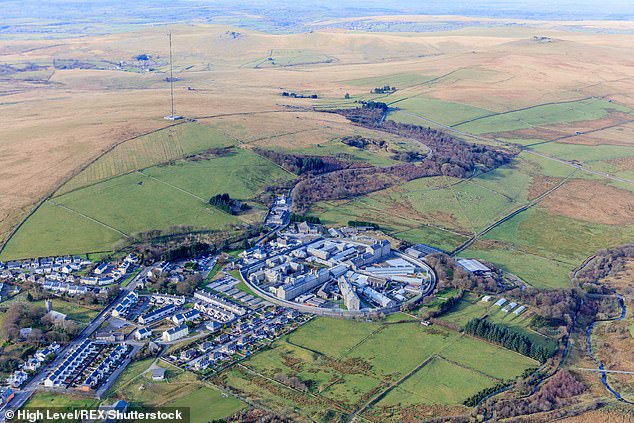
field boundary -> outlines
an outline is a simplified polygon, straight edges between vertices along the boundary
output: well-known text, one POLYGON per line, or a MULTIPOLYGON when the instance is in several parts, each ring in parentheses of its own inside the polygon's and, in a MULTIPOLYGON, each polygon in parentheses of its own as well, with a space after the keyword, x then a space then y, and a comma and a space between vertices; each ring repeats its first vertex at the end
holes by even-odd
POLYGON ((505 115, 517 112, 520 112, 540 107, 552 105, 566 104, 595 99, 599 100, 603 97, 595 97, 591 96, 589 97, 573 100, 568 100, 556 102, 548 102, 517 109, 501 112, 491 114, 478 117, 454 124, 449 126, 453 128, 464 124, 471 123, 475 121, 492 117, 505 115))
POLYGON ((76 214, 82 217, 112 230, 120 234, 126 238, 129 238, 129 235, 118 229, 96 219, 92 217, 71 208, 63 204, 59 204, 51 199, 47 200, 54 206, 59 207, 68 211, 76 214))
POLYGON ((70 172, 70 174, 59 183, 56 185, 36 203, 20 222, 19 224, 12 229, 4 242, 0 246, 0 254, 2 254, 10 241, 31 216, 44 204, 44 202, 52 198, 59 189, 73 178, 93 164, 99 159, 113 150, 118 146, 132 140, 158 132, 162 130, 177 126, 183 124, 188 121, 184 121, 173 123, 161 128, 156 129, 118 142, 112 145, 82 166, 70 172))

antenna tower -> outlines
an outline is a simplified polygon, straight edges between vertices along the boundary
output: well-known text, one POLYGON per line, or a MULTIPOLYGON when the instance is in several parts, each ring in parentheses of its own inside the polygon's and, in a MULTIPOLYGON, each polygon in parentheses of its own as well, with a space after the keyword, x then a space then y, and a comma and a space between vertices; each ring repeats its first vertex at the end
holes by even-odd
POLYGON ((170 83, 171 107, 171 111, 170 115, 164 117, 167 120, 178 120, 184 117, 175 115, 174 110, 174 102, 173 71, 172 48, 172 37, 171 32, 168 33, 169 41, 169 53, 170 75, 169 79, 170 83))

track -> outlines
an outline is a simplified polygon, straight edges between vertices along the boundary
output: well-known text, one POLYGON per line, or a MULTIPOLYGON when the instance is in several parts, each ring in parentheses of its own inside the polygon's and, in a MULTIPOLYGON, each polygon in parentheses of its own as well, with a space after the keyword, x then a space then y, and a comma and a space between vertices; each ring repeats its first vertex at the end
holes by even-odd
POLYGON ((573 172, 567 177, 555 186, 544 192, 527 204, 517 209, 491 224, 481 231, 470 238, 450 253, 453 257, 470 246, 478 239, 496 227, 509 220, 521 213, 538 204, 546 198, 550 194, 565 184, 575 172, 573 172))

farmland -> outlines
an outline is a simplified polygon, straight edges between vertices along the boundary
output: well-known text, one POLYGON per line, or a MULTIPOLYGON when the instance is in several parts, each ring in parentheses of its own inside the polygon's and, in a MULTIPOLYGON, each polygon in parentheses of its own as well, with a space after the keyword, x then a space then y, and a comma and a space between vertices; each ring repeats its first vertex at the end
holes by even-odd
POLYGON ((183 406, 190 407, 192 421, 201 421, 217 419, 221 419, 233 414, 244 407, 244 403, 235 398, 225 396, 221 392, 198 381, 193 375, 171 366, 166 369, 166 381, 153 382, 148 371, 153 360, 149 359, 132 363, 124 372, 109 392, 108 400, 113 402, 117 399, 124 399, 128 401, 134 406, 159 406, 174 407, 183 406))
MULTIPOLYGON (((429 173, 451 175, 387 182, 365 195, 346 190, 356 182, 333 176, 323 190, 350 192, 291 211, 319 218, 327 227, 348 225, 349 221, 370 222, 401 243, 424 243, 461 258, 478 258, 510 273, 490 285, 504 291, 515 275, 530 288, 576 294, 579 288, 570 275, 588 256, 604 248, 631 242, 634 235, 634 27, 631 21, 556 21, 450 16, 372 16, 346 18, 347 10, 332 18, 321 11, 293 17, 281 6, 274 18, 244 11, 201 19, 195 10, 183 12, 197 18, 167 25, 112 24, 54 25, 48 19, 28 34, 25 20, 3 27, 0 42, 0 94, 3 119, 0 130, 0 260, 87 253, 95 259, 141 240, 176 242, 233 235, 262 223, 273 187, 286 194, 295 182, 314 177, 310 172, 294 175, 261 155, 263 149, 287 154, 334 157, 348 166, 378 167, 399 166, 409 171, 441 156, 421 142, 386 132, 391 121, 439 129, 460 140, 504 151, 511 158, 495 169, 483 163, 474 171, 429 173), (363 107, 369 101, 385 103, 389 109, 369 126, 352 123, 334 109, 363 107), (237 211, 209 204, 210 197, 226 193, 249 206, 237 211), (174 77, 168 77, 166 29, 172 34, 174 77), (170 112, 170 80, 173 84, 175 113, 185 118, 173 122, 162 118, 170 112), (354 136, 372 141, 355 148, 344 141, 354 136)), ((484 421, 462 403, 470 396, 515 378, 541 363, 460 331, 473 318, 484 318, 528 337, 532 343, 550 347, 569 329, 558 320, 546 331, 533 306, 517 317, 481 300, 481 285, 468 289, 456 304, 426 327, 419 321, 460 291, 450 273, 440 277, 439 288, 419 305, 382 319, 348 321, 317 318, 229 368, 205 378, 169 366, 165 383, 149 378, 150 361, 133 362, 107 394, 107 403, 121 398, 141 406, 190 406, 193 421, 219 420, 252 406, 299 421, 338 421, 357 415, 359 421, 416 421, 458 415, 484 421)), ((594 343, 608 366, 631 362, 616 353, 631 350, 631 310, 624 321, 597 324, 594 343)), ((85 325, 98 310, 56 298, 52 307, 85 325)), ((591 366, 580 337, 571 343, 572 358, 545 364, 569 368, 569 362, 591 366)), ((58 396, 60 405, 93 406, 93 398, 58 396)), ((631 377, 610 375, 609 380, 631 397, 631 377)), ((599 379, 585 376, 597 402, 605 399, 599 379)), ((52 405, 57 397, 38 391, 29 405, 52 405)), ((595 304, 579 301, 578 315, 595 304)), ((452 170, 454 158, 436 164, 452 170)), ((235 288, 253 293, 242 280, 235 288)))
POLYGON ((67 192, 130 172, 173 160, 208 149, 226 147, 236 143, 226 135, 210 127, 189 123, 180 124, 129 140, 116 146, 110 151, 98 159, 63 186, 55 195, 61 195, 67 192))
POLYGON ((207 205, 208 199, 217 194, 228 193, 234 198, 249 200, 266 185, 294 177, 269 161, 248 150, 237 149, 225 156, 195 161, 176 161, 169 165, 156 166, 114 177, 57 195, 40 207, 11 241, 3 253, 3 257, 23 257, 37 255, 107 251, 113 248, 114 243, 134 233, 156 229, 166 230, 174 226, 183 225, 206 229, 220 229, 228 225, 260 220, 263 214, 257 204, 247 215, 233 216, 207 205))
POLYGON ((290 403, 299 408, 303 418, 316 418, 324 412, 324 408, 342 412, 350 412, 383 391, 390 390, 389 394, 368 411, 368 417, 377 412, 382 412, 383 407, 397 403, 432 406, 436 405, 458 407, 465 398, 501 380, 511 379, 519 375, 523 370, 536 364, 533 360, 453 331, 435 327, 424 328, 418 322, 402 323, 368 323, 316 318, 293 333, 277 341, 268 349, 243 362, 241 369, 224 372, 217 378, 225 385, 262 402, 271 403, 276 407, 288 409, 290 403), (288 377, 298 377, 307 388, 306 392, 295 392, 291 395, 279 395, 279 389, 291 389, 278 382, 264 384, 261 379, 280 380, 281 375, 288 377), (442 389, 432 389, 441 378, 444 382, 442 389), (316 404, 323 404, 320 412, 315 411, 316 404), (449 376, 439 378, 439 374, 446 371, 449 376))

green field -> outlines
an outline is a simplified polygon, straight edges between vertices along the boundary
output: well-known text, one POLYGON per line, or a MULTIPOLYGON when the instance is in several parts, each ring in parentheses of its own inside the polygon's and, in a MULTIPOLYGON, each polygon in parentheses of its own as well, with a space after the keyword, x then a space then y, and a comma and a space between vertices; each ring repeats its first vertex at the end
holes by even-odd
POLYGON ((165 403, 166 407, 190 407, 190 418, 192 422, 204 422, 212 420, 223 419, 234 414, 238 411, 246 407, 245 403, 234 397, 227 396, 215 389, 206 387, 200 387, 173 401, 165 403))
MULTIPOLYGON (((52 299, 53 306, 53 310, 66 314, 68 318, 79 323, 88 323, 94 319, 99 314, 101 307, 93 308, 79 304, 73 303, 59 299, 52 299)), ((44 300, 33 302, 32 304, 44 307, 44 300)))
POLYGON ((495 247, 484 246, 480 243, 475 243, 474 245, 460 253, 460 256, 482 259, 495 264, 501 268, 520 277, 531 285, 537 288, 561 288, 570 286, 570 273, 576 264, 572 262, 561 262, 540 255, 528 253, 512 245, 498 245, 495 247))
POLYGON ((582 163, 587 168, 600 172, 621 175, 627 179, 627 171, 626 171, 612 163, 611 160, 620 158, 625 159, 634 157, 634 147, 609 145, 580 145, 551 142, 552 143, 541 144, 529 147, 532 150, 550 156, 569 161, 575 160, 582 163))
POLYGON ((343 320, 321 318, 317 318, 302 326, 301 330, 298 330, 289 335, 288 342, 330 357, 337 358, 341 357, 347 352, 373 332, 379 329, 377 325, 361 322, 351 325, 349 321, 343 320))
POLYGON ((600 119, 606 117, 611 111, 630 112, 629 108, 618 104, 598 99, 593 98, 579 101, 543 105, 482 118, 454 126, 460 130, 472 134, 495 133, 519 130, 533 127, 557 124, 600 119))
POLYGON ((468 239, 468 237, 463 235, 439 228, 423 225, 418 228, 409 229, 402 231, 393 233, 394 236, 412 243, 420 243, 432 245, 437 248, 444 251, 451 251, 460 245, 468 239))
POLYGON ((634 235, 634 226, 619 227, 614 225, 593 224, 553 214, 540 207, 533 207, 505 222, 485 235, 485 239, 496 240, 512 244, 523 251, 564 263, 571 263, 571 269, 595 251, 608 246, 621 245, 631 240, 634 235))
POLYGON ((300 49, 273 49, 267 57, 255 59, 243 65, 243 67, 264 68, 291 66, 322 63, 328 63, 334 60, 332 57, 317 51, 300 49))
POLYGON ((39 256, 46 256, 60 254, 74 254, 93 251, 106 251, 111 250, 114 243, 121 238, 121 234, 114 230, 83 217, 78 214, 46 201, 20 228, 7 244, 0 255, 0 260, 6 260, 39 256))
POLYGON ((569 286, 569 276, 571 271, 588 256, 594 252, 607 246, 615 246, 629 242, 634 234, 634 226, 620 226, 591 223, 557 215, 537 206, 527 210, 498 226, 484 236, 484 240, 495 241, 495 244, 477 243, 461 253, 461 256, 480 258, 491 262, 520 277, 533 286, 546 288, 565 287, 569 286))
POLYGON ((467 236, 483 229, 498 219, 527 203, 529 187, 534 177, 540 170, 537 164, 521 158, 510 165, 499 168, 494 171, 480 175, 468 181, 462 181, 452 178, 438 177, 413 180, 400 186, 377 192, 348 201, 316 203, 311 212, 328 224, 346 224, 348 220, 364 220, 378 223, 387 232, 405 240, 430 244, 445 250, 451 250, 466 240, 467 236))
POLYGON ((245 407, 244 403, 235 397, 227 396, 221 392, 197 380, 193 374, 163 363, 159 364, 166 368, 166 381, 154 382, 147 371, 153 359, 146 359, 130 364, 108 392, 106 400, 113 402, 117 399, 124 399, 128 401, 134 406, 163 406, 170 407, 185 406, 191 408, 191 422, 226 418, 245 407))
POLYGON ((494 112, 460 103, 449 102, 425 97, 408 97, 397 102, 390 102, 391 106, 399 109, 389 113, 388 119, 398 122, 428 126, 415 115, 430 119, 449 126, 468 120, 483 116, 491 115, 494 112))
POLYGON ((483 389, 483 387, 493 385, 495 381, 479 373, 439 358, 434 359, 392 391, 375 406, 379 408, 392 405, 408 406, 422 403, 427 404, 456 405, 483 389))
POLYGON ((192 123, 182 123, 128 141, 119 145, 93 163, 63 186, 55 195, 59 195, 75 189, 123 174, 180 158, 186 155, 214 148, 224 147, 236 144, 237 142, 213 127, 192 123))
POLYGON ((315 409, 318 405, 349 412, 391 387, 402 395, 402 404, 416 404, 420 403, 459 406, 465 398, 504 379, 517 377, 526 368, 535 366, 536 362, 529 358, 453 331, 434 326, 425 327, 416 322, 396 323, 410 317, 401 315, 384 323, 358 322, 325 318, 316 318, 242 363, 244 368, 223 372, 218 378, 232 388, 248 394, 253 399, 284 409, 295 409, 305 418, 316 419, 320 414, 315 409), (290 395, 289 388, 280 377, 297 377, 309 390, 290 395), (440 387, 437 395, 423 395, 419 389, 427 390, 426 385, 440 387), (447 366, 451 368, 451 376, 441 374, 447 366), (423 367, 410 375, 418 366, 423 367), (436 366, 443 366, 439 372, 436 366))
POLYGON ((234 198, 248 200, 261 191, 264 186, 295 177, 273 163, 248 150, 238 149, 227 156, 197 161, 180 161, 168 166, 155 166, 144 170, 115 177, 58 196, 44 203, 25 223, 7 245, 2 254, 2 259, 90 252, 112 250, 114 243, 136 233, 153 229, 166 230, 181 225, 204 229, 221 229, 230 224, 260 220, 265 212, 255 204, 252 210, 245 215, 233 216, 211 206, 206 202, 214 195, 227 192, 234 198))
POLYGON ((54 392, 38 391, 33 394, 33 395, 25 405, 25 407, 42 407, 81 408, 89 408, 99 406, 99 401, 93 397, 76 395, 71 395, 54 392))
POLYGON ((247 200, 253 197, 267 185, 282 181, 287 181, 296 178, 272 162, 246 149, 237 149, 232 153, 223 157, 218 157, 208 160, 188 162, 182 161, 169 166, 157 166, 144 170, 143 173, 164 183, 172 185, 207 200, 215 194, 229 193, 232 198, 247 200))

